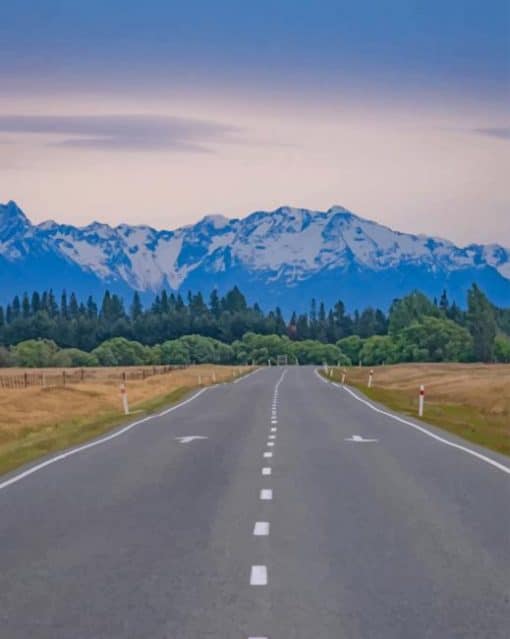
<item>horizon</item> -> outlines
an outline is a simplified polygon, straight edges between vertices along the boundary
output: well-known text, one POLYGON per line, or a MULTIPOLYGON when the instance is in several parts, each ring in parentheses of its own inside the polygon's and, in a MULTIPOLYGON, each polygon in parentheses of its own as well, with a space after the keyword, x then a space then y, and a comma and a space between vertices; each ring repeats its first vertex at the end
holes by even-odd
POLYGON ((293 211, 302 211, 312 214, 331 214, 336 209, 341 209, 344 213, 389 230, 397 234, 411 236, 419 238, 423 237, 447 242, 453 244, 456 248, 463 249, 473 245, 486 246, 496 246, 506 249, 510 249, 510 240, 507 245, 498 241, 459 243, 445 236, 438 234, 417 233, 396 228, 376 219, 362 216, 346 207, 339 204, 333 204, 326 209, 308 208, 286 204, 280 205, 271 210, 257 209, 244 214, 231 217, 220 212, 216 213, 206 213, 187 223, 177 226, 164 228, 142 223, 127 224, 123 222, 116 224, 111 224, 96 218, 84 224, 71 224, 64 220, 60 221, 54 218, 48 218, 35 222, 33 217, 16 201, 12 199, 0 203, 0 207, 6 207, 10 204, 14 204, 17 208, 33 226, 41 226, 47 223, 54 223, 60 226, 72 226, 79 230, 84 230, 96 225, 106 226, 115 231, 125 225, 134 228, 148 228, 158 233, 168 231, 173 232, 192 227, 209 218, 220 218, 229 222, 243 221, 252 215, 261 213, 271 215, 281 210, 286 209, 293 211))

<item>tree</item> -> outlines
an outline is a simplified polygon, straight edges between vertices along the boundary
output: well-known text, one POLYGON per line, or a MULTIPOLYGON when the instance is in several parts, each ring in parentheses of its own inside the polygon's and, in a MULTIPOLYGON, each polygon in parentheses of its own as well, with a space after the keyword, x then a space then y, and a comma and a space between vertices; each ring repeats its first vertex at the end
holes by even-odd
POLYGON ((500 335, 495 338, 494 347, 494 357, 497 362, 504 363, 510 363, 510 340, 507 336, 500 335))
POLYGON ((473 358, 473 341, 468 331, 449 320, 443 318, 429 317, 424 317, 402 330, 396 337, 400 353, 400 359, 407 361, 467 361, 473 358))
POLYGON ((473 348, 475 359, 479 361, 489 362, 493 360, 494 354, 494 342, 497 329, 493 307, 487 298, 475 283, 473 284, 468 293, 467 325, 473 338, 473 348))
POLYGON ((408 326, 413 322, 420 319, 425 316, 437 317, 440 314, 438 309, 422 292, 415 291, 405 297, 394 301, 390 308, 388 330, 390 334, 395 334, 402 329, 408 326))
POLYGON ((336 342, 337 347, 351 360, 353 364, 357 364, 360 360, 360 353, 363 346, 363 340, 357 335, 353 335, 341 339, 336 342))
POLYGON ((134 320, 138 319, 143 313, 143 309, 138 291, 134 291, 133 298, 131 308, 131 318, 134 320))
POLYGON ((359 356, 360 360, 366 365, 378 365, 386 363, 388 364, 395 363, 398 359, 398 350, 394 340, 391 336, 374 335, 364 340, 359 356))
POLYGON ((58 347, 54 341, 45 339, 34 339, 21 342, 12 349, 12 354, 16 365, 24 367, 46 367, 54 365, 54 357, 58 351, 58 347))

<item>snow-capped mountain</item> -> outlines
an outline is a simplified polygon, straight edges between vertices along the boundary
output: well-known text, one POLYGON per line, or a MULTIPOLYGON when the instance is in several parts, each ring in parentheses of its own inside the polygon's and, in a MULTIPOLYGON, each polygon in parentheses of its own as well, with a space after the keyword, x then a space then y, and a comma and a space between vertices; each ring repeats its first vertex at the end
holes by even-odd
POLYGON ((171 231, 123 224, 114 227, 96 222, 82 228, 48 221, 34 226, 13 201, 0 206, 0 300, 5 301, 16 293, 46 288, 74 290, 82 296, 90 294, 98 295, 108 288, 129 296, 136 289, 148 297, 164 288, 182 292, 199 290, 208 295, 214 287, 223 292, 236 284, 253 300, 266 307, 279 305, 284 311, 306 309, 312 297, 331 303, 341 298, 349 308, 371 305, 387 307, 393 299, 417 287, 430 295, 438 295, 445 288, 451 297, 463 305, 466 289, 476 281, 496 304, 510 305, 510 250, 498 245, 470 245, 461 249, 445 239, 400 233, 336 206, 325 212, 286 207, 270 212, 256 212, 242 219, 228 219, 220 215, 203 217, 198 223, 171 231))

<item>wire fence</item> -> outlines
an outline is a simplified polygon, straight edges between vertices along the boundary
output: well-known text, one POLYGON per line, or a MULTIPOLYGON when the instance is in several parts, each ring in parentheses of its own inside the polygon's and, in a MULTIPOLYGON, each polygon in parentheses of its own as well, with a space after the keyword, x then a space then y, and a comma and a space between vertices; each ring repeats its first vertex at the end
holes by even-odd
POLYGON ((118 381, 125 382, 131 380, 143 380, 152 376, 168 374, 175 370, 186 368, 185 366, 154 366, 150 367, 127 367, 123 369, 115 368, 96 368, 64 369, 53 372, 49 369, 44 371, 26 372, 10 375, 0 375, 0 389, 23 389, 35 386, 45 387, 73 385, 85 382, 97 382, 101 383, 118 381))

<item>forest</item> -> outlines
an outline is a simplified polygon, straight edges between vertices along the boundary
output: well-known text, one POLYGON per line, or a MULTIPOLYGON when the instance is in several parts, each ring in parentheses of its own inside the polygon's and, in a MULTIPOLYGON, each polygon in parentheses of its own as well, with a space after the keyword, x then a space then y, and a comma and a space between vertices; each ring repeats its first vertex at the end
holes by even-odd
POLYGON ((384 363, 461 361, 510 362, 510 310, 495 307, 474 283, 468 292, 464 309, 449 301, 445 291, 438 299, 430 299, 418 290, 393 301, 387 313, 369 306, 349 314, 340 299, 329 309, 321 301, 311 300, 309 312, 284 318, 279 307, 264 312, 256 303, 251 306, 237 286, 221 297, 213 290, 206 303, 201 293, 190 293, 185 297, 162 291, 148 308, 144 308, 136 291, 128 309, 120 296, 106 292, 99 304, 92 296, 83 301, 74 294, 64 292, 57 298, 52 290, 16 296, 6 306, 0 306, 0 366, 77 366, 157 364, 222 363, 265 363, 276 360, 278 355, 287 355, 291 362, 374 365, 384 363))

